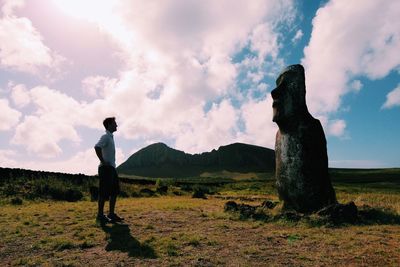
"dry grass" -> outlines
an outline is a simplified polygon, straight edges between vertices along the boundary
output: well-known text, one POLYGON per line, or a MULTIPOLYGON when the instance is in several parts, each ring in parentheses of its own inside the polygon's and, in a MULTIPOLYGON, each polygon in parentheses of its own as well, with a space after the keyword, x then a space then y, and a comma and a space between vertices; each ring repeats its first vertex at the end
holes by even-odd
MULTIPOLYGON (((102 227, 95 223, 96 203, 85 201, 72 203, 68 202, 24 202, 22 206, 1 205, 0 230, 0 262, 4 265, 15 265, 34 266, 38 265, 61 266, 236 266, 400 266, 400 225, 357 225, 332 228, 326 227, 314 227, 304 224, 293 224, 284 222, 268 223, 248 220, 242 221, 223 211, 225 200, 216 198, 210 198, 206 200, 183 197, 166 197, 122 199, 117 204, 118 212, 126 218, 126 225, 109 225, 102 227)), ((357 195, 346 193, 338 193, 341 201, 355 200, 357 205, 364 204, 377 206, 389 209, 400 214, 400 196, 396 194, 388 194, 369 193, 357 195)))

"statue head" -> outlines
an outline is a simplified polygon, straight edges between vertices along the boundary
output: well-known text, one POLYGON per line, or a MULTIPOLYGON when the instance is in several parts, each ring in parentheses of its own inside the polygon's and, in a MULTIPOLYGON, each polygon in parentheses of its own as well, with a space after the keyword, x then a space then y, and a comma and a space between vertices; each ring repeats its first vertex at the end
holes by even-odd
POLYGON ((305 80, 304 69, 302 65, 298 64, 296 65, 292 65, 285 68, 278 77, 276 81, 276 87, 271 93, 273 100, 273 121, 277 123, 278 126, 292 122, 297 117, 308 111, 307 110, 305 96, 305 80))

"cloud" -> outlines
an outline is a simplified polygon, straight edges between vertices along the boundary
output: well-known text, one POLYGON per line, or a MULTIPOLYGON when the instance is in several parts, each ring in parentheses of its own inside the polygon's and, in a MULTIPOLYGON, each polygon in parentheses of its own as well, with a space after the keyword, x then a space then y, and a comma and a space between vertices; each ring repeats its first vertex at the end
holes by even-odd
POLYGON ((9 106, 9 100, 0 98, 0 131, 7 131, 14 127, 18 123, 21 116, 20 112, 14 109, 9 106))
MULTIPOLYGON (((88 150, 78 152, 74 155, 68 159, 62 161, 50 163, 43 164, 41 168, 46 170, 53 171, 69 173, 83 173, 89 175, 93 175, 97 174, 97 168, 99 163, 96 155, 93 149, 86 149, 88 150)), ((116 154, 119 155, 120 150, 116 150, 116 154)))
POLYGON ((65 139, 78 142, 79 138, 77 133, 73 127, 64 123, 55 121, 49 116, 44 116, 40 117, 34 116, 26 116, 23 122, 16 127, 16 132, 11 141, 12 144, 23 145, 27 148, 28 151, 45 158, 51 158, 61 154, 62 151, 58 144, 58 142, 65 139))
POLYGON ((333 119, 331 118, 327 115, 320 115, 316 117, 320 122, 323 128, 326 135, 337 137, 342 139, 346 139, 350 138, 347 132, 346 131, 347 124, 345 120, 341 119, 333 119))
POLYGON ((12 87, 11 92, 11 97, 15 105, 19 108, 21 108, 29 104, 31 101, 29 93, 25 85, 21 84, 19 84, 17 85, 12 87))
POLYGON ((205 151, 209 151, 222 145, 221 142, 228 144, 235 140, 236 127, 236 123, 238 116, 233 106, 226 99, 219 104, 214 104, 208 112, 204 115, 200 112, 191 114, 191 121, 181 125, 185 128, 176 137, 176 147, 190 153, 196 153, 205 151))
MULTIPOLYGON (((64 146, 82 146, 81 127, 102 129, 101 121, 107 116, 116 116, 120 126, 117 136, 135 144, 167 140, 178 148, 193 153, 205 151, 218 147, 223 142, 228 143, 238 141, 273 147, 277 128, 271 120, 272 114, 269 79, 274 79, 285 63, 281 53, 283 41, 299 42, 304 34, 293 22, 296 18, 296 1, 230 0, 179 1, 171 0, 159 2, 134 0, 130 1, 88 1, 84 4, 79 1, 57 1, 62 6, 69 6, 68 17, 56 12, 60 22, 79 25, 83 28, 66 35, 74 37, 77 32, 89 40, 85 47, 93 48, 90 58, 80 44, 71 48, 70 43, 63 41, 37 18, 36 6, 28 5, 26 9, 15 10, 23 5, 24 1, 2 1, 0 19, 0 69, 30 73, 35 78, 59 71, 64 60, 55 48, 76 61, 72 75, 62 83, 50 87, 46 83, 33 89, 19 83, 1 92, 9 99, 0 99, 0 130, 16 129, 11 141, 26 150, 29 157, 38 156, 52 158, 54 164, 44 161, 42 167, 50 166, 55 169, 69 168, 86 169, 81 162, 97 165, 90 149, 79 153, 62 163, 64 146), (105 51, 119 55, 124 64, 111 66, 110 60, 97 56, 105 51), (100 48, 90 42, 105 37, 100 48), (88 94, 88 102, 78 100, 83 94, 88 94), (89 34, 89 29, 96 29, 103 34, 89 34), (21 120, 21 111, 27 113, 21 120), (92 9, 91 4, 96 4, 96 9, 92 9), (83 66, 83 62, 92 62, 83 66)), ((307 95, 310 111, 320 119, 327 134, 339 137, 346 136, 346 122, 335 115, 341 108, 341 100, 344 94, 361 91, 364 79, 380 79, 393 70, 399 71, 399 34, 398 1, 346 1, 332 0, 319 9, 313 21, 312 35, 302 63, 306 66, 307 95)), ((388 96, 382 109, 397 106, 395 88, 388 96)))
POLYGON ((350 84, 350 88, 354 90, 356 92, 360 91, 363 86, 363 85, 360 80, 355 80, 350 84))
POLYGON ((16 131, 11 141, 14 144, 25 146, 29 152, 35 153, 42 157, 49 158, 59 155, 63 152, 57 143, 62 140, 68 140, 79 143, 80 139, 74 125, 81 121, 80 111, 82 110, 81 106, 78 102, 64 94, 46 87, 42 86, 31 89, 29 93, 32 103, 36 109, 34 115, 25 116, 24 120, 16 127, 16 131))
MULTIPOLYGON (((71 157, 65 160, 48 163, 42 164, 44 165, 38 169, 69 173, 83 173, 89 175, 96 175, 98 166, 99 165, 99 161, 97 157, 93 148, 88 149, 77 153, 71 157)), ((126 159, 124 154, 120 148, 116 148, 116 159, 117 165, 121 164, 126 159)))
POLYGON ((15 151, 11 150, 0 150, 0 161, 1 167, 17 167, 17 161, 13 159, 12 158, 16 155, 15 151))
MULTIPOLYGON (((65 161, 61 161, 53 165, 53 170, 60 170, 64 172, 71 173, 82 173, 90 175, 96 175, 98 170, 99 161, 97 157, 93 148, 83 151, 79 152, 75 155, 65 161)), ((125 156, 121 149, 116 148, 116 162, 118 166, 120 164, 126 160, 125 156)))
MULTIPOLYGON (((241 71, 249 72, 250 90, 265 95, 268 86, 262 82, 264 76, 278 70, 283 63, 278 55, 280 34, 277 28, 279 24, 290 24, 294 14, 293 1, 234 1, 189 1, 166 1, 158 4, 140 1, 119 2, 111 9, 100 8, 107 16, 106 21, 91 15, 87 20, 98 25, 104 33, 109 34, 119 46, 119 53, 126 63, 117 72, 117 78, 94 74, 84 78, 81 82, 83 91, 93 98, 88 102, 79 101, 58 89, 41 86, 28 89, 19 84, 12 92, 12 100, 19 108, 29 104, 33 112, 26 116, 17 127, 11 143, 25 148, 30 154, 46 158, 62 158, 64 144, 78 146, 81 141, 77 127, 102 129, 101 121, 107 116, 116 116, 119 124, 118 135, 125 139, 144 142, 148 140, 172 140, 177 148, 193 153, 207 151, 221 145, 221 141, 229 143, 239 140, 246 140, 260 144, 271 144, 276 132, 272 125, 271 118, 267 116, 268 127, 262 125, 264 120, 257 120, 253 114, 262 114, 262 108, 272 112, 271 103, 253 100, 252 95, 240 90, 238 80, 241 71), (241 62, 234 62, 233 57, 247 48, 257 57, 246 58, 241 62), (244 111, 234 101, 237 97, 246 102, 244 111), (237 127, 241 119, 246 127, 237 127), (253 132, 257 134, 256 138, 251 136, 253 132)), ((4 20, 12 25, 21 24, 18 33, 27 35, 42 53, 41 61, 31 60, 17 66, 25 66, 27 71, 36 70, 42 65, 51 66, 53 55, 49 48, 43 44, 41 36, 27 19, 4 16, 4 20)), ((84 161, 85 153, 79 155, 80 160, 84 161)), ((80 20, 85 17, 83 12, 80 20)))
MULTIPOLYGON (((109 92, 94 102, 88 104, 87 110, 94 110, 94 103, 100 111, 104 105, 115 113, 121 123, 119 130, 123 138, 154 140, 167 138, 175 140, 177 147, 192 152, 200 152, 218 145, 217 137, 228 142, 235 139, 240 131, 236 126, 238 109, 225 99, 239 98, 242 102, 253 96, 240 92, 237 78, 244 71, 249 79, 249 87, 265 94, 267 86, 261 82, 264 76, 278 71, 283 63, 278 57, 280 47, 279 42, 280 34, 276 27, 281 23, 290 24, 295 11, 293 1, 276 2, 272 1, 217 1, 166 1, 158 4, 140 1, 121 2, 114 7, 113 12, 122 12, 122 20, 117 24, 108 25, 100 20, 98 24, 120 44, 127 66, 109 92), (231 58, 242 51, 246 46, 257 56, 238 63, 231 58), (224 123, 229 128, 220 128, 220 115, 224 111, 227 117, 224 123), (122 36, 114 29, 117 28, 128 33, 122 36), (201 134, 209 133, 207 137, 199 138, 201 134)), ((83 82, 94 91, 101 92, 100 87, 107 87, 98 79, 90 79, 83 82)))
POLYGON ((82 82, 82 89, 89 95, 95 97, 104 97, 107 95, 111 94, 112 90, 116 87, 117 79, 96 75, 98 76, 90 76, 85 78, 82 82))
MULTIPOLYGON (((28 152, 33 153, 44 158, 53 158, 61 155, 63 151, 59 143, 62 141, 68 141, 78 145, 81 141, 77 127, 82 126, 97 129, 103 129, 102 122, 105 117, 114 116, 119 113, 110 108, 112 104, 104 100, 95 100, 90 103, 80 102, 60 91, 43 86, 38 86, 28 90, 24 85, 18 85, 17 88, 23 88, 24 97, 30 100, 33 111, 30 115, 26 115, 21 123, 17 125, 14 135, 11 140, 12 144, 24 146, 28 152)), ((8 119, 13 118, 8 115, 8 119)), ((18 122, 17 120, 14 125, 18 122)))
POLYGON ((250 46, 252 50, 256 52, 260 61, 263 62, 268 55, 274 59, 276 59, 278 55, 279 48, 278 40, 278 36, 277 34, 269 23, 265 23, 259 25, 254 29, 250 38, 250 46))
POLYGON ((349 83, 355 76, 365 76, 370 79, 376 79, 383 78, 398 67, 400 63, 400 38, 400 18, 397 13, 400 8, 400 1, 379 1, 373 0, 361 1, 332 0, 318 10, 313 21, 313 28, 309 44, 304 50, 305 56, 302 61, 306 70, 307 93, 308 103, 311 111, 318 114, 327 114, 336 112, 341 104, 341 97, 353 89, 358 89, 360 84, 349 83))
POLYGON ((238 139, 242 142, 255 144, 268 147, 274 149, 275 143, 275 138, 278 128, 276 124, 272 122, 272 98, 269 94, 264 100, 256 101, 252 100, 248 102, 241 107, 241 116, 245 127, 245 131, 239 135, 238 139))
POLYGON ((303 36, 303 33, 301 29, 300 29, 298 30, 297 30, 295 35, 292 39, 292 43, 294 43, 294 44, 298 42, 303 36))
POLYGON ((396 106, 400 106, 400 83, 396 88, 389 93, 387 94, 385 103, 383 104, 381 108, 383 109, 387 109, 392 108, 396 106))
MULTIPOLYGON (((0 67, 13 70, 30 73, 37 74, 44 68, 53 75, 58 71, 60 65, 65 59, 58 54, 50 50, 43 42, 43 38, 39 32, 34 27, 29 19, 22 17, 18 17, 13 14, 15 8, 23 6, 24 1, 16 1, 14 4, 13 1, 5 1, 2 6, 2 15, 0 19, 0 67)), ((48 74, 42 74, 45 76, 48 74)))
POLYGON ((1 7, 1 11, 4 15, 5 16, 12 16, 13 12, 15 8, 21 7, 24 5, 25 1, 26 0, 4 0, 3 3, 3 5, 1 7))
MULTIPOLYGON (((0 150, 0 161, 2 166, 23 168, 27 169, 45 171, 60 172, 71 173, 75 174, 82 173, 88 175, 93 175, 97 174, 97 170, 99 163, 98 159, 93 148, 92 148, 77 152, 76 154, 66 159, 62 159, 47 161, 46 160, 36 161, 29 160, 24 162, 18 161, 16 159, 19 155, 15 151, 7 150, 0 150)), ((127 159, 121 149, 117 148, 116 151, 116 160, 118 165, 127 159)))
POLYGON ((332 120, 328 122, 327 128, 327 132, 328 134, 333 136, 340 137, 344 135, 346 126, 346 122, 343 120, 332 120))

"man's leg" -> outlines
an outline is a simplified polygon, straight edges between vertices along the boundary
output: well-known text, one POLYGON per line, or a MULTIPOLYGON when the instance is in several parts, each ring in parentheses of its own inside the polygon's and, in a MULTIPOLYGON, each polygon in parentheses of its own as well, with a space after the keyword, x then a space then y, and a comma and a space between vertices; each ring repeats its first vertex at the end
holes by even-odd
POLYGON ((104 223, 110 222, 110 219, 105 216, 104 215, 104 208, 105 202, 107 199, 107 194, 106 190, 107 186, 105 178, 106 178, 106 174, 104 168, 105 167, 100 167, 99 170, 99 186, 98 205, 98 212, 96 220, 97 220, 103 224, 104 223))
POLYGON ((99 194, 98 207, 98 213, 96 219, 96 220, 102 224, 108 223, 113 221, 111 219, 104 215, 104 207, 106 199, 104 196, 100 196, 99 194))
MULTIPOLYGON (((109 214, 115 214, 115 208, 117 196, 116 195, 112 195, 111 197, 110 195, 109 208, 109 214)), ((104 206, 104 203, 103 204, 104 206)))
POLYGON ((116 203, 117 195, 112 195, 114 196, 110 196, 110 207, 108 217, 109 218, 113 221, 116 222, 120 222, 124 220, 125 219, 121 217, 116 214, 115 213, 115 207, 116 203))
POLYGON ((116 171, 115 168, 110 168, 109 178, 110 184, 110 192, 111 190, 109 205, 109 213, 110 215, 115 214, 115 208, 117 196, 119 192, 119 185, 118 176, 116 171))
POLYGON ((98 216, 102 216, 104 213, 105 198, 103 196, 99 196, 98 201, 98 216))

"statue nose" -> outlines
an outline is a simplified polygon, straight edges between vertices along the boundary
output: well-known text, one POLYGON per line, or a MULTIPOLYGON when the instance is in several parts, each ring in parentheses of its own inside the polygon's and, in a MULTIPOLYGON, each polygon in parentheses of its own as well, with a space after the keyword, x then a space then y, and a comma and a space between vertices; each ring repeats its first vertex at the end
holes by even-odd
POLYGON ((277 87, 271 91, 271 95, 273 99, 277 99, 279 95, 279 90, 278 92, 279 87, 277 87))

